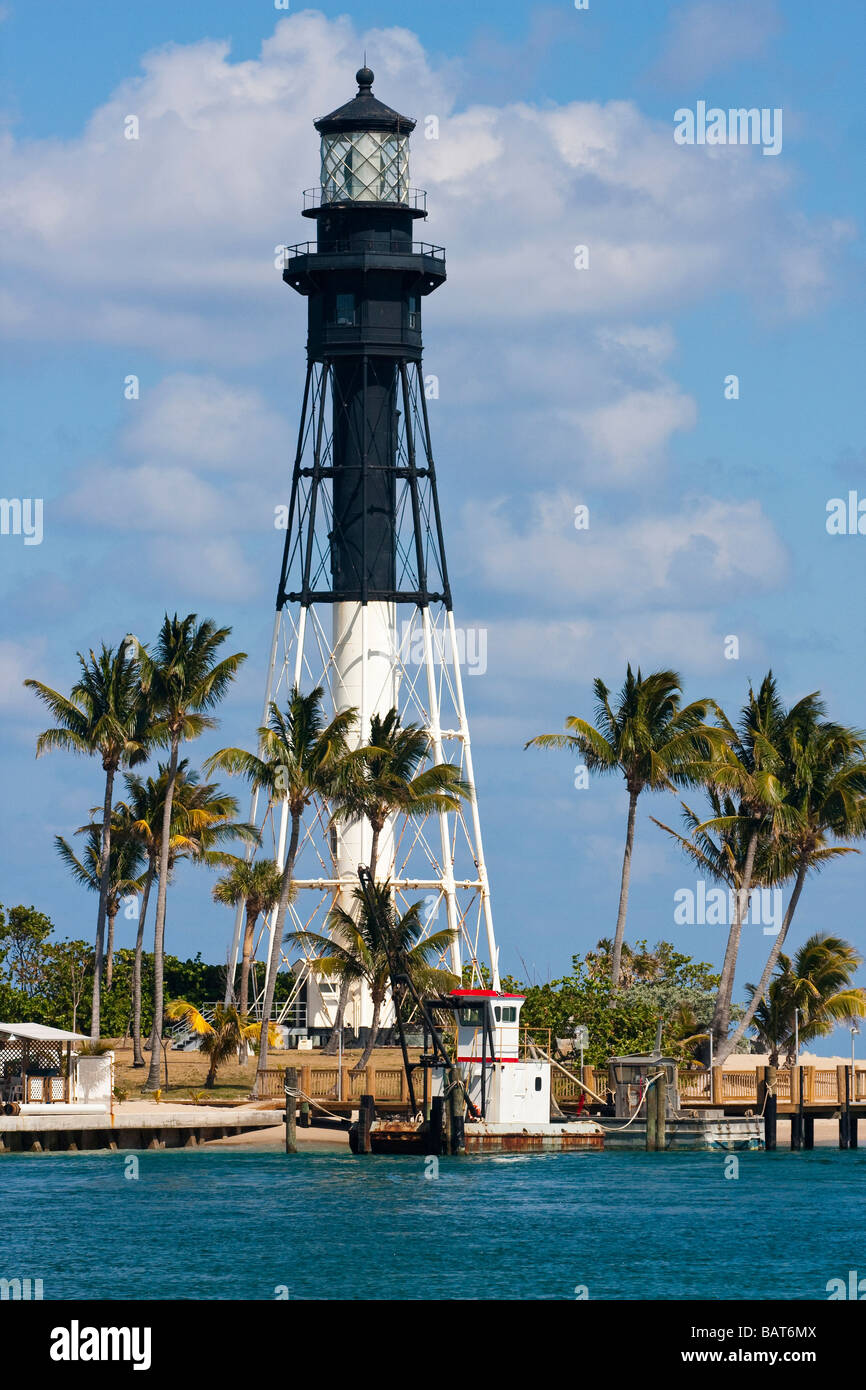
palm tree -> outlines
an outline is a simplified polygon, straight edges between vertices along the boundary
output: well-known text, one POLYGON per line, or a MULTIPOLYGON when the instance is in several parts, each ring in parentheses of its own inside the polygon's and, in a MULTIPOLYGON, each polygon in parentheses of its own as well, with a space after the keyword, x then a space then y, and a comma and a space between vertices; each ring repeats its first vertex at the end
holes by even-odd
POLYGON ((524 746, 566 748, 583 756, 589 771, 605 774, 619 770, 624 775, 629 798, 627 827, 617 920, 611 962, 611 980, 619 988, 623 940, 626 922, 637 804, 643 790, 670 790, 673 786, 700 781, 712 754, 721 748, 726 737, 722 730, 705 724, 709 709, 716 710, 715 703, 706 698, 681 707, 682 678, 674 671, 662 670, 643 677, 639 667, 635 675, 629 663, 626 678, 615 706, 611 706, 609 690, 600 678, 595 678, 596 725, 574 715, 565 720, 566 733, 539 735, 524 746))
MULTIPOLYGON (((209 1090, 214 1087, 219 1067, 253 1040, 258 1030, 258 1025, 249 1022, 246 1016, 235 1007, 219 1004, 215 1007, 212 1021, 208 1021, 194 1005, 184 1000, 172 1000, 166 1005, 165 1012, 167 1018, 186 1023, 200 1039, 199 1049, 209 1060, 209 1068, 205 1084, 209 1090)), ((279 1031, 272 1025, 270 1031, 272 1041, 276 1044, 279 1039, 279 1031)))
POLYGON ((706 771, 710 795, 719 788, 736 793, 736 807, 727 796, 722 810, 717 801, 713 804, 714 816, 698 828, 701 833, 719 832, 730 847, 739 846, 739 859, 734 886, 733 911, 718 992, 710 1029, 715 1045, 726 1038, 730 1025, 734 981, 743 921, 748 907, 756 860, 763 840, 770 846, 776 845, 788 821, 780 777, 783 769, 782 749, 789 728, 795 727, 814 710, 818 695, 810 694, 787 711, 779 697, 773 671, 767 673, 756 696, 751 686, 736 730, 721 710, 717 712, 730 740, 706 771))
POLYGON ((471 797, 472 789, 460 776, 459 769, 450 763, 435 764, 418 772, 430 748, 429 734, 413 723, 401 728, 399 711, 393 707, 383 716, 375 714, 371 717, 369 743, 344 765, 346 775, 340 782, 338 803, 332 818, 334 822, 355 823, 365 818, 371 826, 370 875, 375 880, 380 836, 390 816, 401 812, 410 816, 458 810, 461 799, 471 797))
POLYGON ((686 855, 715 882, 724 883, 733 893, 733 911, 724 963, 712 1019, 702 1051, 705 1062, 709 1056, 711 1038, 714 1046, 727 1035, 730 1024, 732 984, 743 920, 747 914, 750 888, 765 881, 760 865, 756 869, 757 831, 751 817, 745 813, 743 805, 709 785, 707 794, 713 814, 712 820, 706 821, 683 801, 683 818, 691 834, 683 835, 656 818, 650 819, 678 842, 686 855), (726 985, 725 968, 730 971, 726 985))
POLYGON ((323 691, 320 686, 303 696, 296 685, 290 692, 285 714, 271 701, 267 724, 258 728, 259 755, 237 748, 225 748, 207 760, 204 766, 208 772, 218 769, 246 777, 253 789, 266 789, 271 802, 286 801, 291 827, 282 876, 280 896, 272 931, 259 1046, 257 1081, 268 1065, 268 1025, 271 1015, 286 913, 291 895, 302 817, 315 796, 327 798, 333 790, 339 764, 348 755, 347 736, 358 716, 355 708, 338 713, 326 726, 323 711, 323 691))
POLYGON ((128 638, 116 650, 103 644, 98 657, 92 649, 87 660, 79 651, 80 674, 68 697, 31 678, 23 682, 45 703, 57 724, 38 736, 37 757, 56 747, 101 758, 105 781, 99 867, 99 901, 97 921, 91 1023, 91 1037, 100 1037, 100 996, 103 967, 105 926, 109 893, 111 819, 114 780, 119 766, 132 766, 147 759, 150 747, 161 740, 162 731, 154 724, 140 693, 138 665, 128 638))
MULTIPOLYGON (((125 898, 137 895, 144 887, 146 876, 142 871, 145 855, 136 839, 120 830, 119 822, 114 821, 117 832, 110 843, 108 895, 106 903, 107 941, 105 956, 105 988, 109 992, 112 984, 115 924, 121 901, 125 898)), ((87 835, 86 846, 80 858, 62 836, 55 836, 55 847, 77 882, 96 893, 101 892, 101 848, 103 840, 101 824, 92 823, 76 831, 87 835)))
POLYGON ((774 849, 767 881, 795 880, 788 906, 757 987, 733 1035, 722 1043, 717 1064, 721 1065, 743 1037, 767 991, 808 874, 844 855, 860 852, 853 846, 830 842, 866 837, 866 736, 856 730, 822 719, 826 707, 818 695, 798 704, 786 722, 781 749, 784 764, 778 776, 784 788, 784 831, 774 849))
MULTIPOLYGON (((237 799, 222 792, 213 784, 201 784, 198 773, 189 770, 188 759, 179 761, 175 782, 168 864, 168 882, 177 858, 187 858, 207 862, 213 858, 212 838, 258 840, 256 829, 234 821, 238 808, 237 799)), ((138 924, 133 971, 133 1067, 144 1067, 141 1037, 141 979, 144 933, 149 896, 154 877, 159 877, 162 824, 168 778, 168 764, 159 763, 156 777, 143 778, 131 773, 125 775, 127 800, 118 804, 123 816, 128 817, 130 831, 141 843, 148 860, 138 924)))
MULTIPOLYGON (((620 980, 622 987, 629 987, 633 984, 653 982, 664 973, 664 961, 658 950, 659 942, 654 950, 648 948, 645 941, 638 942, 634 949, 625 939, 622 944, 621 955, 620 980)), ((589 976, 595 979, 610 977, 613 946, 612 938, 606 937, 597 941, 595 950, 586 952, 585 962, 589 976)))
MULTIPOLYGON (((383 716, 376 714, 371 717, 369 744, 345 762, 336 805, 332 818, 335 823, 355 823, 365 818, 372 830, 369 870, 375 882, 380 837, 390 816, 401 813, 411 817, 458 810, 461 800, 472 796, 472 787, 460 777, 459 769, 450 763, 435 764, 418 772, 431 746, 428 734, 416 724, 401 727, 399 711, 393 707, 383 716)), ((338 1045, 338 1031, 345 1013, 351 981, 345 972, 341 979, 335 1028, 324 1052, 333 1053, 338 1045)))
MULTIPOLYGON (((770 1065, 778 1065, 780 1051, 785 1048, 787 1065, 795 1065, 794 1043, 795 1031, 803 1043, 829 1034, 838 1023, 866 1015, 866 990, 852 986, 852 977, 863 959, 855 948, 840 938, 821 932, 812 935, 800 946, 793 960, 779 952, 776 974, 756 1009, 753 1021, 758 1038, 770 1052, 770 1065), (795 1010, 799 1010, 799 1022, 795 1028, 795 1010)), ((748 989, 754 991, 756 986, 748 985, 748 989)))
MULTIPOLYGON (((171 837, 172 811, 181 744, 216 726, 216 720, 207 712, 216 708, 225 695, 246 655, 239 653, 217 660, 218 652, 230 634, 231 628, 218 628, 210 618, 198 623, 197 614, 189 614, 183 620, 166 614, 152 654, 140 644, 136 643, 142 690, 150 710, 161 722, 170 749, 161 832, 160 864, 168 864, 171 837)), ((163 959, 167 874, 159 875, 154 940, 154 1036, 158 1040, 162 1035, 164 980, 163 959)), ((159 1087, 159 1048, 153 1047, 145 1090, 159 1087)))
POLYGON ((409 977, 420 995, 454 989, 460 982, 453 973, 430 964, 431 956, 441 958, 452 943, 456 934, 453 929, 444 929, 424 937, 420 901, 410 905, 402 915, 397 914, 389 883, 374 885, 377 902, 375 918, 371 913, 364 892, 359 887, 353 894, 357 906, 356 917, 338 905, 332 908, 328 921, 332 938, 308 931, 291 932, 285 939, 321 953, 310 964, 322 974, 364 981, 369 988, 373 1010, 369 1036, 364 1051, 353 1069, 356 1073, 366 1067, 380 1031, 381 1012, 390 988, 395 1010, 401 1007, 400 977, 409 977))
MULTIPOLYGON (((238 1007, 241 1014, 246 1015, 248 1008, 250 965, 256 924, 262 913, 268 914, 279 902, 283 876, 274 859, 265 859, 252 861, 234 858, 227 873, 217 881, 212 890, 213 901, 234 907, 243 903, 245 914, 238 1007)), ((242 1060, 246 1061, 246 1049, 242 1048, 242 1060)))

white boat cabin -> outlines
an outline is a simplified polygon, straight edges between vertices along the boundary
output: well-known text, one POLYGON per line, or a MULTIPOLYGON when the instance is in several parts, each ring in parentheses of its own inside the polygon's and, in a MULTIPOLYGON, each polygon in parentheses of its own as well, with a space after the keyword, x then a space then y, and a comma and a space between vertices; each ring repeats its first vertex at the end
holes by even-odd
MULTIPOLYGON (((458 989, 451 993, 457 1026, 457 1064, 472 1107, 489 1124, 546 1123, 550 1120, 550 1062, 521 1057, 520 1036, 520 1015, 525 996, 478 989, 458 989)), ((433 1094, 442 1094, 442 1066, 433 1069, 433 1094)))

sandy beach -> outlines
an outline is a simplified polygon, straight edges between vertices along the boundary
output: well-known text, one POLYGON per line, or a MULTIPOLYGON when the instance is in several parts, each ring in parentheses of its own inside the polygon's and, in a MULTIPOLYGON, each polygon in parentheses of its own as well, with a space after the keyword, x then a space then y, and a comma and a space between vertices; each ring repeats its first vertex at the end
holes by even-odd
MULTIPOLYGON (((273 1127, 263 1128, 240 1135, 208 1141, 201 1147, 218 1147, 283 1150, 285 1140, 285 1125, 281 1123, 273 1127)), ((296 1142, 299 1150, 312 1150, 343 1151, 350 1156, 348 1132, 344 1130, 317 1128, 307 1129, 296 1127, 296 1142)))

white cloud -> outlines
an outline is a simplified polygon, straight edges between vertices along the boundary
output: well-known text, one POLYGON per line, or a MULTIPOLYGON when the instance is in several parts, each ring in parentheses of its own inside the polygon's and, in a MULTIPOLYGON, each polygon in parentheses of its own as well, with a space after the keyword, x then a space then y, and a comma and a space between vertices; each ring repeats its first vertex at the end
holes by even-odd
POLYGON ((262 592, 261 576, 248 561, 238 543, 231 538, 221 537, 199 540, 193 547, 167 537, 156 537, 149 541, 149 563, 167 597, 179 592, 192 598, 203 597, 211 600, 244 601, 262 592))
POLYGON ((246 552, 252 536, 256 552, 273 536, 268 582, 278 564, 280 537, 274 527, 274 507, 288 500, 290 438, 287 423, 268 406, 258 392, 234 387, 214 376, 179 373, 168 376, 128 406, 131 416, 120 430, 113 458, 85 465, 59 506, 60 513, 83 532, 126 534, 141 577, 139 587, 162 593, 180 592, 196 598, 243 600, 261 592, 261 575, 246 552), (286 495, 276 492, 280 482, 286 495))
POLYGON ((627 322, 593 328, 550 325, 540 349, 535 335, 500 335, 485 350, 483 372, 479 368, 475 337, 455 335, 437 355, 443 397, 462 408, 458 448, 473 460, 476 471, 489 466, 489 420, 507 417, 508 427, 495 452, 496 489, 503 487, 503 477, 525 479, 528 467, 538 466, 543 456, 543 473, 548 478, 619 488, 645 476, 658 477, 673 435, 692 428, 697 418, 697 404, 674 383, 665 365, 676 344, 668 324, 634 324, 627 322))
POLYGON ((269 408, 257 391, 240 389, 215 377, 178 373, 166 377, 131 408, 133 419, 122 432, 121 444, 129 453, 146 457, 177 459, 189 465, 213 469, 241 470, 247 475, 251 467, 263 465, 273 472, 278 460, 287 458, 292 441, 287 419, 269 408))
POLYGON ((672 12, 662 54, 654 70, 656 77, 669 82, 698 81, 712 73, 725 69, 734 63, 752 60, 764 53, 770 41, 781 32, 782 22, 776 0, 725 0, 724 5, 715 0, 699 0, 680 6, 672 12))
POLYGON ((188 534, 230 524, 232 513, 230 498, 187 469, 173 465, 148 464, 132 467, 98 464, 86 468, 63 504, 63 511, 84 525, 121 531, 150 531, 188 534))
POLYGON ((23 681, 29 678, 43 679, 47 684, 51 683, 44 671, 45 641, 40 639, 22 641, 0 640, 0 708, 9 713, 35 714, 39 707, 32 692, 24 688, 23 681))
MULTIPOLYGON (((725 628, 715 613, 695 608, 646 608, 639 595, 628 613, 602 614, 594 607, 578 618, 494 618, 480 624, 486 631, 487 667, 491 682, 502 687, 507 701, 507 688, 523 681, 536 682, 539 670, 544 672, 546 686, 585 687, 589 675, 624 671, 627 662, 647 670, 669 665, 677 669, 687 660, 689 671, 697 675, 717 675, 731 665, 724 657, 725 628)), ((524 691, 517 696, 523 709, 524 691)), ((530 713, 525 716, 530 722, 538 717, 530 713)))
MULTIPOLYGON (((346 100, 363 41, 349 21, 307 11, 279 21, 257 58, 233 63, 228 43, 209 40, 157 49, 142 59, 143 75, 123 82, 78 135, 67 140, 6 140, 6 192, 0 222, 11 282, 6 292, 12 333, 22 338, 125 343, 216 363, 249 362, 284 349, 288 321, 296 337, 304 308, 280 282, 273 250, 282 241, 306 240, 313 229, 299 218, 301 189, 317 180, 318 150, 311 118, 346 100), (139 120, 139 140, 124 138, 124 120, 131 114, 139 120)), ((825 292, 832 256, 821 229, 789 215, 786 171, 748 147, 688 148, 674 146, 671 122, 648 119, 632 101, 578 102, 539 108, 523 103, 455 109, 449 69, 434 70, 415 34, 393 27, 365 37, 376 54, 377 92, 392 105, 420 117, 439 114, 439 140, 413 136, 413 182, 429 188, 431 216, 420 235, 448 245, 451 286, 434 309, 440 326, 495 319, 545 329, 589 314, 638 318, 733 287, 767 304, 800 309, 825 292), (574 270, 573 247, 590 246, 590 270, 574 270)))
POLYGON ((611 470, 605 478, 608 483, 630 479, 636 473, 654 467, 663 454, 673 433, 693 427, 697 419, 697 409, 693 401, 671 386, 657 391, 632 391, 611 404, 589 412, 582 422, 588 438, 603 464, 607 464, 611 470))
POLYGON ((687 607, 697 586, 707 602, 781 584, 787 569, 786 551, 758 500, 728 502, 708 497, 685 501, 678 510, 622 520, 590 512, 590 530, 574 530, 574 499, 566 495, 537 494, 521 511, 525 524, 514 525, 503 501, 486 506, 472 502, 464 509, 461 541, 484 581, 503 594, 539 595, 547 612, 556 605, 572 607, 577 602, 603 601, 618 610, 668 602, 687 607))

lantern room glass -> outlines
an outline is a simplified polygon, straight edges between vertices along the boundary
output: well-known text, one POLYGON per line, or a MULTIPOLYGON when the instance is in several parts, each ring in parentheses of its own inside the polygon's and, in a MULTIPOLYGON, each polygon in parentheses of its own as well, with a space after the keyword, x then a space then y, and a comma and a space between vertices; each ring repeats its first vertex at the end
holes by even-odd
POLYGON ((366 202, 407 203, 409 195, 408 154, 408 137, 388 132, 357 131, 322 136, 322 202, 366 202))

